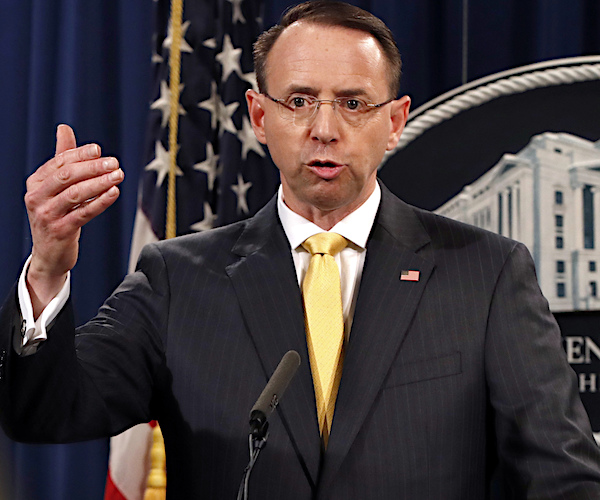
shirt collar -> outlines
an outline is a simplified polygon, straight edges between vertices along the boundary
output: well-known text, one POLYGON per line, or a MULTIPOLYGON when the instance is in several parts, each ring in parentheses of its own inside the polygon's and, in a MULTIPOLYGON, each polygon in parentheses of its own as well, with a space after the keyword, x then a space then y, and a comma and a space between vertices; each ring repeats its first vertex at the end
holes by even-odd
MULTIPOLYGON (((363 204, 336 224, 330 231, 340 234, 357 247, 364 249, 378 210, 381 198, 381 188, 377 182, 374 191, 363 204)), ((324 231, 315 224, 291 210, 284 202, 281 185, 278 190, 277 201, 278 214, 291 248, 296 249, 310 236, 324 231)))

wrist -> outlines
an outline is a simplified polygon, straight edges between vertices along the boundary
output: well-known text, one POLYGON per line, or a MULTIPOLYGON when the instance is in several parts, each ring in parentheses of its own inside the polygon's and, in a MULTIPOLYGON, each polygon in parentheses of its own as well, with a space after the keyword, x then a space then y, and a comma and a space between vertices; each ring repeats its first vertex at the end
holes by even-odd
POLYGON ((26 272, 25 281, 30 295, 35 319, 40 315, 43 310, 49 303, 61 290, 67 278, 67 272, 57 274, 49 273, 35 265, 33 258, 26 272))

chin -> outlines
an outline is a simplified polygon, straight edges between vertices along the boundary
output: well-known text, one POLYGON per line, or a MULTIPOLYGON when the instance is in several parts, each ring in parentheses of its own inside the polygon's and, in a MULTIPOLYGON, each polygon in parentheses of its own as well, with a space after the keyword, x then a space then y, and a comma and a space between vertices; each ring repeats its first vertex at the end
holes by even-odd
POLYGON ((330 194, 326 193, 321 193, 317 196, 313 197, 311 204, 317 208, 322 211, 332 211, 342 209, 345 207, 350 206, 354 202, 355 198, 350 198, 343 196, 337 195, 333 193, 330 194))

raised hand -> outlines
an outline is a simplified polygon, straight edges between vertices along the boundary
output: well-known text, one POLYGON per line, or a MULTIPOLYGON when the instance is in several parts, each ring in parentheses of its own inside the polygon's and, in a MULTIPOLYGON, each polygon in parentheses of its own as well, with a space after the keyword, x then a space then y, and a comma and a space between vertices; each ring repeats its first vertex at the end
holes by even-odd
POLYGON ((77 147, 73 130, 68 125, 59 125, 57 130, 56 155, 41 166, 28 178, 25 199, 33 241, 32 256, 27 275, 27 282, 36 318, 63 286, 68 271, 73 268, 78 258, 79 240, 82 226, 112 205, 119 196, 118 186, 125 177, 116 158, 101 156, 101 149, 96 143, 77 147))

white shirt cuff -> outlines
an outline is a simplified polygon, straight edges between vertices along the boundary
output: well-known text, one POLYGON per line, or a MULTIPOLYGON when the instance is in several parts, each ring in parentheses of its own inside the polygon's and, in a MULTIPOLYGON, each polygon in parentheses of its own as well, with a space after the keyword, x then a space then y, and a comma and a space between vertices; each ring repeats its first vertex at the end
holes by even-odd
POLYGON ((30 255, 24 266, 18 282, 18 296, 21 313, 23 320, 21 328, 13 340, 13 346, 16 352, 21 355, 33 354, 37 349, 38 344, 47 339, 47 334, 46 330, 48 326, 57 316, 67 301, 70 295, 70 271, 62 288, 59 292, 50 302, 36 320, 34 320, 31 298, 26 283, 26 279, 28 267, 32 257, 30 255))

